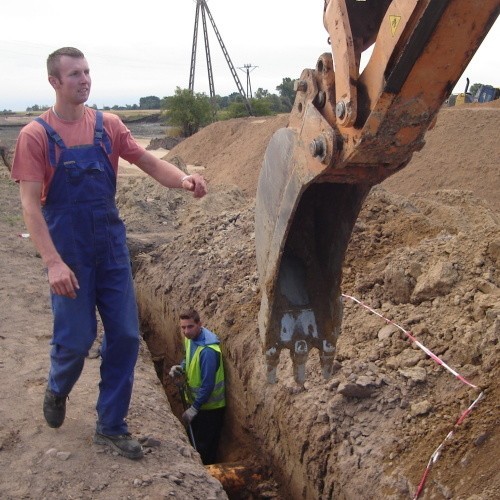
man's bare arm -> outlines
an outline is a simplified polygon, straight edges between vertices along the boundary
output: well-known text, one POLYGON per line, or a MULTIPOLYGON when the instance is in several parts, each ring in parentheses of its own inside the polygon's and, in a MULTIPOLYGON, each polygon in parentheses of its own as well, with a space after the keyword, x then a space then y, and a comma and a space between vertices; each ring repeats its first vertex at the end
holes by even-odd
POLYGON ((20 193, 24 219, 27 228, 31 238, 42 259, 43 263, 47 267, 49 284, 54 293, 72 298, 76 298, 76 291, 79 287, 76 277, 72 270, 65 264, 54 245, 41 210, 40 202, 42 185, 41 182, 24 181, 20 181, 20 193))
POLYGON ((207 192, 206 182, 202 176, 198 174, 187 175, 177 167, 171 163, 156 157, 151 153, 146 151, 139 159, 136 164, 139 168, 159 182, 162 186, 173 188, 181 188, 193 192, 194 198, 202 198, 207 192))

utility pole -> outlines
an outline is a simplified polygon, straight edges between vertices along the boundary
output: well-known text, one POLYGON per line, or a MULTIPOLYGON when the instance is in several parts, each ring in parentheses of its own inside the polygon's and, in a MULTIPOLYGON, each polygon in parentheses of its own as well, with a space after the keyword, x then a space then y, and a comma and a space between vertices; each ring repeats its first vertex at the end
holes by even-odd
POLYGON ((250 77, 250 73, 253 69, 257 68, 257 66, 253 66, 250 64, 245 64, 243 68, 239 67, 238 69, 239 69, 246 72, 246 76, 247 78, 246 80, 247 84, 246 93, 247 97, 251 99, 253 97, 252 92, 250 77))
POLYGON ((194 93, 194 85, 198 28, 199 16, 201 10, 205 47, 209 84, 210 95, 213 105, 215 104, 215 95, 212 66, 210 52, 206 16, 208 16, 220 45, 238 90, 243 99, 249 115, 253 115, 249 100, 248 100, 226 48, 205 0, 196 0, 196 9, 191 60, 189 83, 189 90, 194 93))

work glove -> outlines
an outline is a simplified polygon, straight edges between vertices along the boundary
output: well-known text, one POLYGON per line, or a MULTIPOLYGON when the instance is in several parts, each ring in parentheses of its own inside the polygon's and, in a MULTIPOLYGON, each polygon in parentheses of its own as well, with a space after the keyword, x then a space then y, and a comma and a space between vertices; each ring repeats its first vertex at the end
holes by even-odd
POLYGON ((192 406, 191 406, 182 414, 182 418, 186 425, 190 425, 192 421, 196 416, 198 414, 198 410, 192 406))
POLYGON ((173 378, 179 377, 183 375, 184 373, 184 371, 181 365, 176 365, 172 366, 169 372, 169 376, 173 378))

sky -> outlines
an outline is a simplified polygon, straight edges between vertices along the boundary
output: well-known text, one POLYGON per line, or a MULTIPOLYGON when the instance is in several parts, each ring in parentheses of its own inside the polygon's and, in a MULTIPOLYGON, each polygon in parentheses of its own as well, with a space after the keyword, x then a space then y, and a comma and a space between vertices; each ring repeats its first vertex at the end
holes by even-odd
MULTIPOLYGON (((49 53, 63 46, 75 46, 84 52, 91 69, 92 88, 88 105, 106 106, 139 104, 140 97, 153 96, 163 97, 173 95, 177 87, 188 89, 196 7, 196 0, 142 0, 138 2, 121 2, 88 0, 82 4, 59 0, 10 0, 2 3, 0 41, 0 110, 24 111, 29 105, 53 105, 54 93, 47 80, 45 61, 49 53)), ((248 76, 253 94, 259 87, 274 94, 284 78, 297 79, 304 68, 314 68, 317 58, 324 52, 329 52, 328 35, 323 25, 323 0, 255 0, 248 2, 233 0, 207 0, 207 4, 225 48, 243 89, 247 90, 248 76)), ((484 83, 500 87, 500 24, 497 20, 455 87, 455 92, 463 92, 467 76, 471 83, 484 83)), ((207 25, 215 93, 224 96, 239 91, 210 21, 207 15, 207 25)), ((200 14, 194 84, 194 91, 210 95, 201 16, 200 14)))

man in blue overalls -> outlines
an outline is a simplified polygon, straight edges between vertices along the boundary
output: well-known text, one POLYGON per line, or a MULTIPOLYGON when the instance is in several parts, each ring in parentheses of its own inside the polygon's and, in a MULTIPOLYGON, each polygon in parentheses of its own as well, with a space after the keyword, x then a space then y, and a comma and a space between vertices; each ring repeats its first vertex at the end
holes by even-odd
POLYGON ((193 192, 194 197, 203 197, 207 191, 204 179, 198 174, 188 175, 170 163, 159 159, 136 143, 129 131, 117 116, 87 108, 84 104, 89 96, 91 81, 88 64, 83 54, 77 48, 65 47, 51 54, 47 61, 49 81, 56 93, 56 104, 23 129, 18 138, 11 176, 19 182, 24 218, 29 233, 47 268, 54 320, 50 369, 43 407, 45 419, 50 427, 59 428, 64 422, 68 395, 81 374, 86 356, 97 334, 96 307, 102 320, 105 332, 101 350, 101 376, 97 406, 97 422, 94 442, 108 446, 122 455, 132 459, 142 458, 143 452, 139 442, 131 437, 125 420, 131 399, 134 372, 139 346, 139 328, 136 302, 125 230, 115 203, 116 181, 119 156, 133 163, 166 187, 180 188, 193 192))

